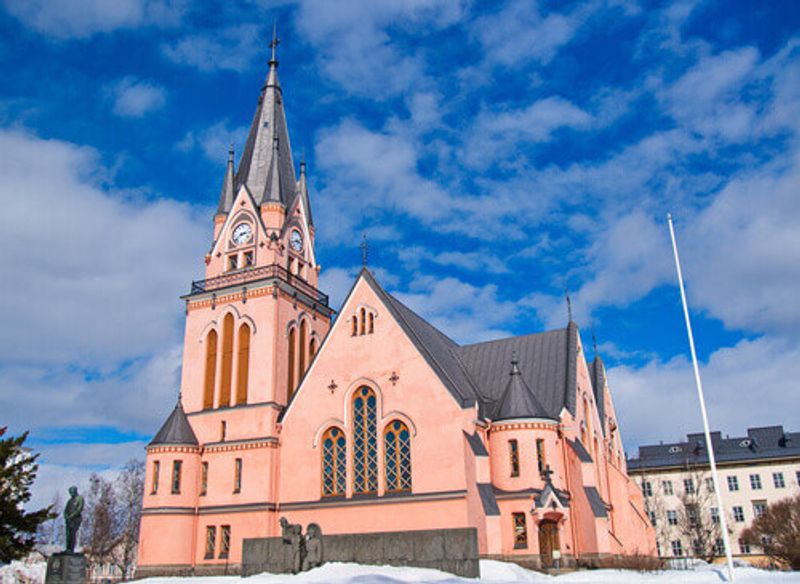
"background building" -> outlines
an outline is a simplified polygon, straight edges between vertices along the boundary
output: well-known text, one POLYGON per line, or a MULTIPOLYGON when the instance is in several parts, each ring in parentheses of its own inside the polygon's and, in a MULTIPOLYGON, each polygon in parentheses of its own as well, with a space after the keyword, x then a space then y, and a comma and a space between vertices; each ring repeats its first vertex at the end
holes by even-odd
MULTIPOLYGON (((719 516, 703 433, 688 434, 686 442, 639 446, 638 458, 628 460, 628 471, 637 479, 644 495, 647 512, 656 531, 659 555, 663 557, 699 557, 710 555, 719 558, 724 556, 719 528, 719 516)), ((712 437, 726 517, 731 535, 732 551, 735 557, 758 563, 763 560, 759 549, 740 542, 740 534, 769 504, 797 493, 800 488, 800 433, 785 432, 782 425, 748 429, 746 437, 722 437, 721 432, 713 432, 712 437)))

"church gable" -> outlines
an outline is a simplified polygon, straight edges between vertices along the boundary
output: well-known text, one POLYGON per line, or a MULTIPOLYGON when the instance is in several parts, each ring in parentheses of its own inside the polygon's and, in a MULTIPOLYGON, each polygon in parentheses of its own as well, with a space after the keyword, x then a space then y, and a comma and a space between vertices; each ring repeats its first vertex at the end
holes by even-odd
POLYGON ((242 186, 237 194, 208 256, 206 273, 207 277, 212 277, 223 273, 256 266, 264 261, 259 262, 259 251, 265 249, 269 242, 269 238, 264 227, 258 210, 246 187, 242 186))

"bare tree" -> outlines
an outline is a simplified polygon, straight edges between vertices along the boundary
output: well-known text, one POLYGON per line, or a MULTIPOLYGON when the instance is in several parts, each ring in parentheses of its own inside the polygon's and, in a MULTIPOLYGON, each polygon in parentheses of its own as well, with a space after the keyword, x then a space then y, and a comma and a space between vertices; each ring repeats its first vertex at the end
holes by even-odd
POLYGON ((50 506, 53 511, 53 516, 47 521, 40 525, 37 535, 37 548, 47 556, 50 552, 49 548, 53 548, 64 544, 64 537, 63 520, 60 515, 63 509, 63 501, 60 492, 57 491, 54 495, 50 506))
POLYGON ((709 562, 715 557, 721 554, 719 543, 722 539, 721 525, 718 514, 720 510, 715 507, 715 495, 710 475, 705 469, 698 467, 689 467, 687 472, 684 476, 684 483, 679 497, 681 504, 678 510, 678 527, 683 539, 688 542, 690 555, 709 562))
POLYGON ((800 569, 800 494, 777 501, 768 505, 766 509, 741 535, 741 539, 748 544, 761 547, 766 555, 779 564, 787 565, 794 570, 800 569))
POLYGON ((114 483, 100 475, 94 474, 90 478, 90 487, 86 502, 85 514, 84 551, 91 566, 96 566, 111 563, 113 552, 119 540, 119 527, 116 519, 117 505, 114 483))
POLYGON ((116 516, 118 536, 118 540, 112 554, 112 563, 119 568, 124 581, 130 576, 136 560, 141 514, 141 508, 144 489, 145 465, 141 460, 131 460, 122 469, 116 480, 117 506, 116 516))

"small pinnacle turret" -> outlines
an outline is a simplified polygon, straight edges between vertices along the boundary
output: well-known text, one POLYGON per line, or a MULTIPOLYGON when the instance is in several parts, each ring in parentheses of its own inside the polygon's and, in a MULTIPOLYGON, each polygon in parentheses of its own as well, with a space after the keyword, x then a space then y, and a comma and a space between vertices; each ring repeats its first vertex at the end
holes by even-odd
POLYGON ((220 214, 224 214, 229 212, 232 206, 235 195, 234 182, 234 150, 232 144, 229 149, 226 172, 223 183, 217 213, 220 214))

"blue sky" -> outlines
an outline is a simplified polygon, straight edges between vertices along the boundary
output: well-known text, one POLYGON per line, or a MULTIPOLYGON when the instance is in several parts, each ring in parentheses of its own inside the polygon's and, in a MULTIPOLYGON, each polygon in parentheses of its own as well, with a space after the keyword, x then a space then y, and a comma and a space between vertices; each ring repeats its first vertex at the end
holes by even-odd
POLYGON ((800 307, 800 8, 796 2, 618 1, 476 3, 428 0, 349 2, 192 2, 188 0, 2 0, 0 8, 0 194, 5 251, 0 260, 6 286, 0 301, 0 423, 32 431, 31 443, 45 453, 36 500, 46 501, 54 488, 137 456, 174 404, 179 382, 183 312, 178 296, 201 275, 229 142, 241 150, 265 72, 272 22, 278 20, 280 70, 294 154, 308 161, 323 289, 340 303, 360 265, 359 240, 365 230, 371 242, 370 265, 386 287, 458 341, 468 342, 565 326, 564 287, 568 287, 587 348, 594 328, 609 374, 627 450, 645 441, 674 440, 700 427, 665 217, 670 210, 676 220, 712 423, 726 433, 742 433, 748 426, 783 424, 797 431, 800 307))

